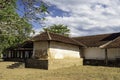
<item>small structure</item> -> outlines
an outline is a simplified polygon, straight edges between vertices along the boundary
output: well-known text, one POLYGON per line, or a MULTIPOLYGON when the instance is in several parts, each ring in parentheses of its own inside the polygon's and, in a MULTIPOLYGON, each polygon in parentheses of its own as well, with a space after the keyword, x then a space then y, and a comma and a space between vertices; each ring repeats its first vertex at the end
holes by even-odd
POLYGON ((68 37, 67 37, 60 35, 47 32, 44 32, 39 35, 38 35, 33 38, 34 48, 33 53, 33 57, 32 59, 28 59, 26 62, 26 67, 32 68, 36 68, 53 69, 65 67, 76 65, 83 65, 83 61, 82 56, 84 54, 81 54, 80 49, 84 45, 79 42, 76 41, 68 37))
POLYGON ((22 44, 20 44, 14 47, 11 47, 7 49, 3 55, 4 62, 5 61, 23 61, 27 59, 32 57, 33 51, 33 42, 31 41, 26 41, 22 44))
POLYGON ((109 34, 104 34, 98 35, 88 36, 80 37, 72 38, 84 44, 85 45, 87 46, 82 49, 83 50, 84 58, 84 64, 88 64, 99 65, 107 65, 116 64, 116 59, 117 61, 120 57, 120 33, 113 33, 109 34))

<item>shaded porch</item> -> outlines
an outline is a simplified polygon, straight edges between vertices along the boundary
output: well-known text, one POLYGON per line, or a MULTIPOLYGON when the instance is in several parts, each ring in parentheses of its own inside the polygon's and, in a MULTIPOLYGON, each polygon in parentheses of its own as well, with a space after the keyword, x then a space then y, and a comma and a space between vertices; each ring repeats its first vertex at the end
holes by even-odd
POLYGON ((7 49, 6 50, 3 55, 4 62, 5 61, 25 61, 27 59, 31 58, 33 53, 33 42, 31 41, 28 41, 24 42, 25 43, 18 45, 20 46, 15 47, 17 46, 13 47, 11 47, 7 49))

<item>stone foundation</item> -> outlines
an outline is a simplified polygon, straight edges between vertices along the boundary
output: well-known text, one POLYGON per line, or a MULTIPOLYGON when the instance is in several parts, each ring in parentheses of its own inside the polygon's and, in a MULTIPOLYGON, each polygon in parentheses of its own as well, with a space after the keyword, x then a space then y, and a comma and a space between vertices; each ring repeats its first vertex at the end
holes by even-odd
POLYGON ((26 59, 25 66, 27 68, 33 68, 44 69, 48 69, 48 60, 42 60, 32 59, 28 59, 27 61, 26 59))
POLYGON ((30 59, 26 60, 26 62, 25 67, 28 68, 32 68, 45 69, 50 69, 48 70, 53 69, 64 68, 65 67, 76 66, 83 65, 83 59, 57 59, 43 60, 37 60, 33 59, 30 59))
POLYGON ((87 65, 100 66, 111 66, 112 68, 112 66, 116 67, 120 67, 120 60, 108 60, 108 64, 105 63, 105 60, 101 60, 91 59, 84 59, 83 64, 83 65, 87 65))

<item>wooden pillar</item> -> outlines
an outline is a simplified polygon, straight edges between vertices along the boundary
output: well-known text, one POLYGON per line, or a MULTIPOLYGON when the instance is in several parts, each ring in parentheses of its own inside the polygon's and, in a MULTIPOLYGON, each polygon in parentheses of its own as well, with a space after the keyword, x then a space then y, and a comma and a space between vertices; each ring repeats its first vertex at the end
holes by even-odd
POLYGON ((11 51, 11 58, 13 58, 13 53, 11 51))
POLYGON ((17 58, 19 58, 19 51, 17 49, 17 58))
POLYGON ((19 49, 18 54, 19 52, 19 58, 21 58, 21 54, 19 49))
POLYGON ((8 58, 10 58, 10 51, 8 54, 8 58))
POLYGON ((105 65, 108 65, 108 52, 106 47, 105 52, 105 65))
POLYGON ((15 58, 15 51, 13 49, 12 54, 13 52, 13 58, 15 58))
POLYGON ((30 52, 29 58, 31 58, 33 54, 31 49, 30 52))
POLYGON ((13 58, 12 57, 11 54, 12 56, 12 51, 10 51, 9 54, 9 58, 13 58))
POLYGON ((20 52, 20 58, 23 58, 21 49, 20 52))

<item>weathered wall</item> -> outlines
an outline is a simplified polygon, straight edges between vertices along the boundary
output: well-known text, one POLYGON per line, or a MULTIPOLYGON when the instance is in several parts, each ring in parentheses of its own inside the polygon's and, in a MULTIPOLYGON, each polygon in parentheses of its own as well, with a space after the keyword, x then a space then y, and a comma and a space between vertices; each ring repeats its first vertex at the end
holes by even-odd
POLYGON ((68 59, 71 58, 69 59, 76 58, 80 58, 80 56, 79 47, 74 45, 57 42, 55 42, 51 41, 50 43, 50 47, 49 52, 50 58, 55 59, 68 59))
POLYGON ((34 42, 34 46, 33 53, 34 51, 33 56, 33 58, 40 59, 47 59, 48 57, 47 51, 48 47, 48 42, 46 41, 41 41, 37 42, 34 42))
POLYGON ((96 48, 85 48, 84 51, 84 55, 85 59, 96 59, 101 60, 105 59, 105 50, 104 49, 96 48))
POLYGON ((41 42, 34 42, 34 54, 33 58, 35 59, 28 59, 26 62, 26 67, 30 68, 34 68, 47 69, 55 69, 67 67, 74 66, 83 65, 83 60, 81 57, 80 59, 79 46, 75 46, 75 45, 68 44, 57 42, 55 42, 51 41, 49 47, 51 48, 48 48, 48 42, 42 41, 44 42, 39 41, 41 42))
POLYGON ((108 49, 108 59, 113 60, 117 59, 115 58, 120 58, 120 48, 110 48, 112 49, 108 49))

